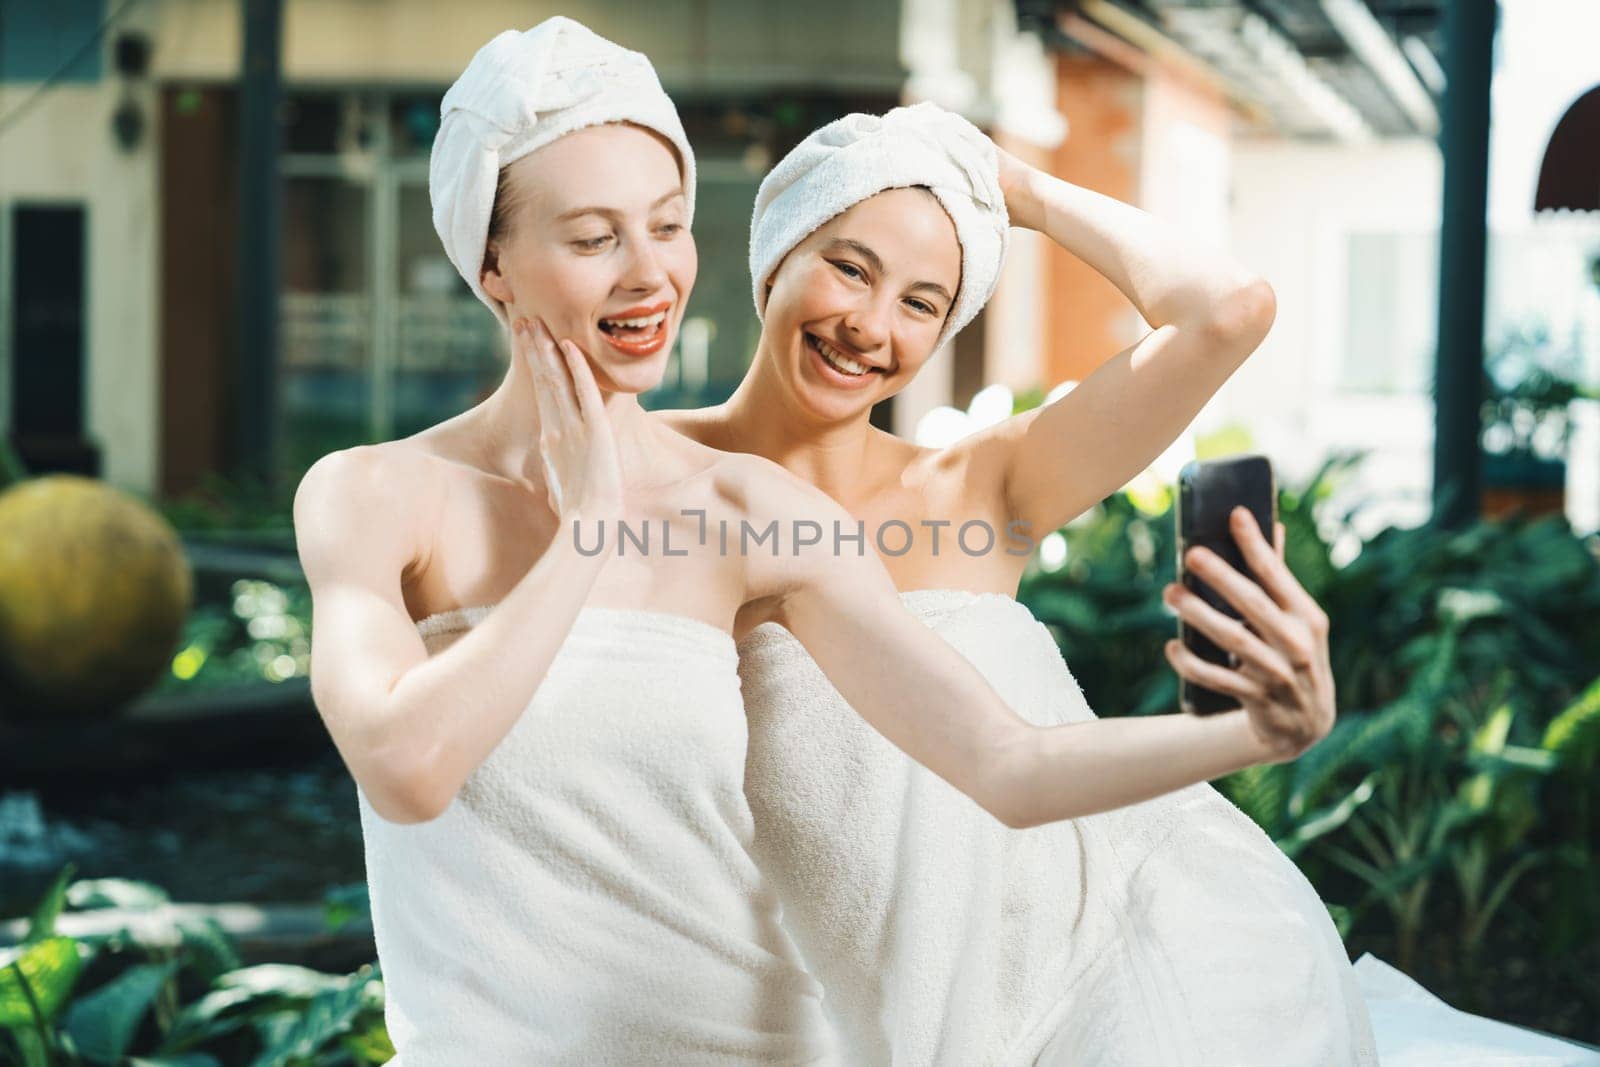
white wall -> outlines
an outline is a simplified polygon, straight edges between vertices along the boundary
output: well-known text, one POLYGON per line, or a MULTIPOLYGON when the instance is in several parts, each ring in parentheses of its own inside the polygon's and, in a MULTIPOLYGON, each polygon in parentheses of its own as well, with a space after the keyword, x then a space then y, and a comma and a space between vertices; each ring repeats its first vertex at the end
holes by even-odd
MULTIPOLYGON (((1442 173, 1438 152, 1430 141, 1383 142, 1358 148, 1273 141, 1239 141, 1234 145, 1230 229, 1232 250, 1246 264, 1266 276, 1277 292, 1278 315, 1267 341, 1219 394, 1220 416, 1248 423, 1262 447, 1277 458, 1283 478, 1293 484, 1310 475, 1330 449, 1370 446, 1374 451, 1352 496, 1370 493, 1381 497, 1363 524, 1372 530, 1389 521, 1407 525, 1426 519, 1431 482, 1433 406, 1426 396, 1352 396, 1336 388, 1345 346, 1348 235, 1353 232, 1434 233, 1438 230, 1442 173)), ((1438 311, 1431 300, 1412 310, 1426 322, 1438 311)))
MULTIPOLYGON (((149 87, 135 92, 148 123, 142 144, 125 154, 113 140, 109 121, 122 93, 114 75, 98 84, 64 84, 43 95, 6 135, 4 152, 0 152, 0 211, 8 217, 15 203, 82 203, 87 211, 86 251, 85 418, 88 436, 101 447, 104 479, 124 489, 147 490, 154 487, 158 474, 158 243, 156 154, 158 107, 149 87)), ((0 85, 0 114, 7 114, 36 89, 32 84, 0 85)), ((0 421, 9 417, 9 397, 0 397, 0 421)), ((0 364, 0 380, 10 381, 10 366, 0 364)), ((0 344, 0 362, 10 358, 0 344)), ((0 250, 9 262, 10 248, 0 250)))

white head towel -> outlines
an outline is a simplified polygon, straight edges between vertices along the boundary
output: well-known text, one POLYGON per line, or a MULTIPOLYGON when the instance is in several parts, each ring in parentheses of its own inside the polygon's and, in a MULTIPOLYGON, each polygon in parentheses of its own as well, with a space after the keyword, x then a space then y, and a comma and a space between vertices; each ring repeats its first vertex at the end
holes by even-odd
POLYGON ((504 309, 481 288, 480 274, 500 168, 577 129, 613 122, 630 122, 664 135, 678 150, 687 206, 686 223, 692 223, 695 187, 694 156, 676 111, 647 57, 608 41, 572 19, 556 15, 525 32, 503 31, 480 49, 441 101, 441 124, 431 150, 429 182, 434 225, 453 264, 477 296, 505 323, 504 309))
POLYGON ((855 112, 815 130, 779 162, 761 183, 753 210, 750 262, 757 315, 764 314, 764 288, 783 259, 812 232, 852 206, 884 190, 918 185, 930 188, 954 222, 962 253, 961 283, 937 344, 942 345, 972 320, 993 294, 1008 242, 1009 222, 998 178, 998 156, 994 143, 966 119, 927 102, 894 109, 881 116, 855 112))

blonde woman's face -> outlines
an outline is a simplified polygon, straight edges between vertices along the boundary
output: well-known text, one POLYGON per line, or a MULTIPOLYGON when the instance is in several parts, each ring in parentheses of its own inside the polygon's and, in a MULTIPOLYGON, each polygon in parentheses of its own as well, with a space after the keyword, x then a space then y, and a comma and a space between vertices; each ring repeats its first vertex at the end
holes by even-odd
POLYGON ((842 421, 857 417, 906 386, 932 354, 960 284, 961 252, 954 225, 935 197, 924 188, 889 189, 853 206, 810 235, 784 259, 770 280, 763 323, 763 344, 800 408, 825 421, 842 421))
POLYGON ((697 272, 697 254, 686 220, 687 205, 676 155, 662 137, 633 125, 607 124, 573 132, 515 162, 507 176, 512 208, 505 236, 491 241, 483 275, 484 290, 507 306, 508 317, 541 318, 558 340, 571 339, 587 355, 601 389, 639 394, 659 384, 697 272))

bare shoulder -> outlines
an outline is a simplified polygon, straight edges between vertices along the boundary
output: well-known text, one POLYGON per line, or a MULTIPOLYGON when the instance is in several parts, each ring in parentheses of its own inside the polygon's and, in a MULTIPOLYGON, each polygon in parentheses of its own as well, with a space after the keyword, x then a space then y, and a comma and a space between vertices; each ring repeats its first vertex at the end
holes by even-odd
POLYGON ((387 568, 398 563, 402 571, 421 561, 431 540, 429 516, 435 514, 443 482, 439 461, 426 450, 402 441, 337 450, 318 459, 304 474, 296 490, 293 505, 293 521, 303 568, 314 587, 320 579, 369 563, 387 568))
POLYGON ((874 569, 883 570, 859 524, 836 500, 773 461, 753 454, 729 454, 717 464, 714 486, 729 516, 727 551, 738 556, 743 572, 746 602, 735 625, 742 631, 767 620, 783 621, 786 602, 797 593, 836 583, 850 585, 872 580, 874 569))
POLYGON ((848 518, 846 510, 825 493, 792 473, 776 462, 752 453, 721 453, 713 467, 714 483, 721 497, 742 517, 757 520, 800 518, 848 518))

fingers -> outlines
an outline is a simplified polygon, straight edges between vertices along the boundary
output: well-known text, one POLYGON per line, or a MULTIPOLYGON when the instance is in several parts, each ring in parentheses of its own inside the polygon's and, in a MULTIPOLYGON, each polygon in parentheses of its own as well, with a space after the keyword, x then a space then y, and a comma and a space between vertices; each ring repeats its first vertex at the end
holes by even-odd
MULTIPOLYGON (((1185 566, 1210 586, 1251 624, 1257 633, 1277 644, 1293 636, 1288 627, 1290 617, 1281 606, 1271 598, 1262 586, 1246 577, 1225 560, 1204 548, 1196 547, 1185 555, 1185 566)), ((1180 585, 1174 589, 1182 595, 1176 600, 1168 600, 1176 608, 1185 600, 1194 600, 1210 613, 1200 615, 1200 621, 1243 630, 1243 626, 1210 606, 1180 585)))
POLYGON ((526 361, 534 384, 534 394, 541 428, 555 427, 559 419, 559 410, 556 404, 556 384, 553 380, 551 363, 548 356, 542 349, 540 339, 536 333, 534 325, 525 319, 517 319, 513 331, 518 355, 526 361))
MULTIPOLYGON (((1294 645, 1294 651, 1286 654, 1271 646, 1242 622, 1223 613, 1186 589, 1179 587, 1168 591, 1165 598, 1184 622, 1208 636, 1221 648, 1236 655, 1242 667, 1250 667, 1272 687, 1293 686, 1297 670, 1311 671, 1314 662, 1312 651, 1303 639, 1292 636, 1281 638, 1286 645, 1294 645)), ((1273 608, 1278 617, 1271 622, 1272 631, 1263 630, 1264 634, 1287 629, 1287 616, 1273 608)), ((1254 585, 1234 571, 1234 579, 1247 585, 1254 585)), ((1258 588, 1253 595, 1265 599, 1258 588)))
POLYGON ((1266 701, 1266 694, 1258 683, 1238 672, 1213 664, 1198 657, 1179 640, 1170 640, 1164 647, 1164 652, 1175 671, 1188 681, 1214 691, 1239 698, 1243 702, 1261 703, 1266 701))
POLYGON ((1235 508, 1228 521, 1235 541, 1239 546, 1244 559, 1259 583, 1283 609, 1298 614, 1304 614, 1316 605, 1288 568, 1283 553, 1286 537, 1282 523, 1275 523, 1275 538, 1280 542, 1277 551, 1268 545, 1254 517, 1245 508, 1235 508))
POLYGON ((535 320, 535 345, 546 368, 547 383, 553 393, 559 410, 567 421, 574 421, 578 415, 579 407, 575 384, 565 356, 552 335, 541 320, 535 320))
POLYGON ((1280 561, 1285 561, 1286 541, 1286 526, 1281 522, 1275 523, 1275 536, 1277 552, 1280 561))
POLYGON ((604 404, 592 371, 585 356, 575 343, 569 340, 564 340, 559 344, 576 387, 579 406, 585 418, 591 421, 605 417, 604 404))

